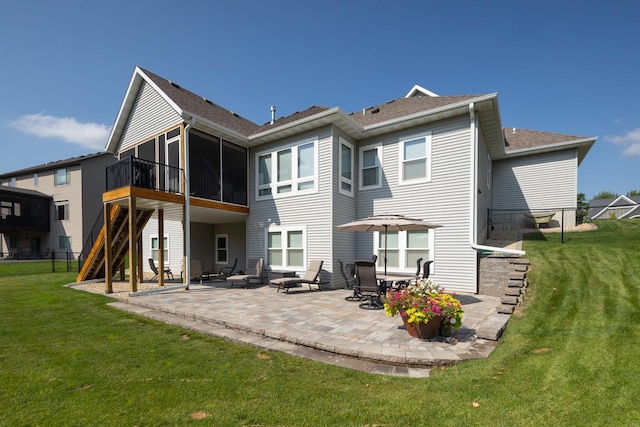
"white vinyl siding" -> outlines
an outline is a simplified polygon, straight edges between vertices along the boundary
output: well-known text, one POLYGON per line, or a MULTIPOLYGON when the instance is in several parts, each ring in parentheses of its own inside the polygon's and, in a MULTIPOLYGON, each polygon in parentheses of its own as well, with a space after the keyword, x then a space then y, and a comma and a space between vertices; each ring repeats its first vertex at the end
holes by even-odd
MULTIPOLYGON (((388 135, 363 141, 363 147, 381 144, 383 172, 383 184, 380 188, 358 193, 357 218, 362 218, 373 214, 396 213, 442 225, 442 227, 434 230, 432 251, 428 256, 434 261, 430 278, 449 290, 461 292, 476 292, 476 252, 471 248, 470 189, 472 141, 468 116, 460 116, 402 134, 388 135), (431 131, 431 181, 414 185, 399 185, 400 149, 399 141, 407 139, 412 135, 423 134, 431 131)), ((357 244, 357 258, 368 258, 374 253, 376 244, 374 233, 358 232, 355 237, 357 244)), ((388 269, 389 274, 394 272, 395 268, 388 269)), ((408 272, 413 269, 406 267, 408 272)))
POLYGON ((149 136, 159 133, 181 123, 183 118, 176 112, 166 100, 154 90, 152 86, 145 82, 143 83, 129 117, 129 120, 123 133, 119 149, 119 151, 124 151, 133 145, 149 138, 149 136))
MULTIPOLYGON (((337 164, 331 158, 337 158, 338 149, 333 147, 335 139, 331 132, 332 128, 328 126, 295 138, 287 139, 260 147, 260 151, 250 151, 250 178, 254 185, 250 185, 251 208, 247 221, 247 230, 246 235, 248 259, 265 258, 266 270, 279 268, 270 264, 266 241, 265 229, 275 230, 279 229, 296 230, 305 227, 305 244, 304 263, 315 259, 324 261, 323 270, 331 271, 333 246, 332 237, 336 228, 332 218, 333 195, 332 191, 335 187, 333 183, 338 181, 337 164), (301 141, 315 141, 316 164, 315 175, 316 179, 315 190, 311 192, 306 191, 278 197, 257 197, 257 191, 259 190, 257 173, 259 157, 265 154, 273 153, 300 145, 305 145, 301 141)), ((294 268, 287 268, 303 273, 308 266, 304 265, 294 268)), ((275 169, 271 180, 275 182, 275 169)), ((282 245, 286 245, 286 240, 282 240, 282 245)), ((287 261, 283 260, 278 265, 287 261)))
POLYGON ((494 162, 493 175, 493 209, 510 209, 527 210, 575 207, 577 190, 577 150, 568 150, 560 152, 547 153, 531 156, 513 158, 494 162))

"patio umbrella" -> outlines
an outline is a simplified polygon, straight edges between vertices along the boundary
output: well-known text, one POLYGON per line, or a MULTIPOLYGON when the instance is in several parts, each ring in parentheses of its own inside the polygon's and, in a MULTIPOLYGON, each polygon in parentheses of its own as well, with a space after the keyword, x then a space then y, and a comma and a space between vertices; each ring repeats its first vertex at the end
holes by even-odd
POLYGON ((441 227, 441 225, 426 222, 425 220, 410 218, 402 215, 392 214, 381 214, 372 216, 337 226, 339 228, 343 230, 364 231, 364 232, 375 231, 384 232, 385 239, 384 271, 385 276, 387 272, 387 234, 389 231, 393 232, 409 230, 414 230, 433 229, 441 227))

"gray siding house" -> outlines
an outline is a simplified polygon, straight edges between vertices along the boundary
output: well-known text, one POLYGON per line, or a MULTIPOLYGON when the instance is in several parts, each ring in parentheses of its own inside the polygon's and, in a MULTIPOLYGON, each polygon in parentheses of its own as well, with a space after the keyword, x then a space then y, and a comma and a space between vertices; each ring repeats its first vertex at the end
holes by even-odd
POLYGON ((105 168, 116 160, 112 153, 101 152, 47 163, 0 174, 0 185, 39 193, 50 198, 48 217, 50 221, 48 230, 31 230, 26 223, 26 227, 0 230, 0 253, 27 258, 49 257, 52 252, 61 259, 70 254, 75 259, 80 253, 102 208, 102 194, 105 189, 105 168))
MULTIPOLYGON (((577 192, 577 168, 596 139, 502 128, 497 94, 440 96, 416 85, 403 97, 350 114, 336 107, 314 107, 258 125, 149 71, 136 67, 106 148, 128 166, 146 162, 150 178, 142 192, 132 178, 122 186, 108 186, 103 199, 109 209, 113 204, 131 212, 148 211, 152 222, 144 222, 146 234, 164 235, 164 224, 174 220, 182 225, 184 235, 173 231, 171 239, 159 239, 159 243, 183 248, 185 277, 197 277, 201 273, 191 268, 214 271, 238 258, 241 270, 250 259, 263 258, 268 271, 304 271, 310 259, 324 260, 321 277, 329 289, 345 287, 341 265, 376 254, 381 263, 383 247, 379 233, 364 233, 338 230, 337 226, 366 216, 385 213, 402 214, 442 225, 436 230, 390 233, 387 244, 389 273, 415 274, 417 258, 433 261, 430 278, 452 291, 477 293, 478 279, 477 264, 481 251, 503 249, 486 247, 489 209, 499 207, 574 206, 577 192), (173 238, 185 241, 183 246, 169 242, 173 238)), ((137 233, 130 219, 129 258, 141 260, 149 255, 134 252, 137 233)), ((104 272, 97 267, 79 276, 79 281, 104 272)), ((107 278, 114 265, 103 259, 107 278)), ((158 250, 160 264, 165 262, 166 250, 158 250)), ((105 258, 118 259, 115 249, 105 258)), ((131 285, 135 291, 137 278, 132 274, 131 285)))

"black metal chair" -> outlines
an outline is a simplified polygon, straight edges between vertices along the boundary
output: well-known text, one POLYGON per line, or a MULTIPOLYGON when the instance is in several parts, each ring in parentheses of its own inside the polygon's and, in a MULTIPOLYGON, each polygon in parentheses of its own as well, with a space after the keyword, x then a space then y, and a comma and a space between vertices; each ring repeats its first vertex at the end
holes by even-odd
POLYGON ((362 295, 359 307, 365 309, 382 309, 383 305, 381 297, 383 290, 376 276, 376 269, 375 262, 367 260, 358 260, 360 261, 355 261, 358 292, 362 295))
POLYGON ((426 261, 423 265, 423 279, 428 279, 430 272, 430 265, 434 262, 432 261, 426 261))

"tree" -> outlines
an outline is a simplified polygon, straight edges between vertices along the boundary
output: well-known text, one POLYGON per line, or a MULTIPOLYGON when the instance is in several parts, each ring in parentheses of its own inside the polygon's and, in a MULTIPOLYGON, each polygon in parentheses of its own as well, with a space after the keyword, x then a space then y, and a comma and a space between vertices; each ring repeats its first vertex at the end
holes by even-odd
POLYGON ((584 219, 587 215, 589 206, 588 202, 584 193, 578 193, 577 195, 576 224, 580 224, 584 222, 584 219))
POLYGON ((616 198, 620 195, 616 193, 608 191, 602 191, 595 196, 594 195, 594 199, 614 198, 616 198))
POLYGON ((627 192, 626 196, 630 197, 635 196, 640 196, 640 190, 632 190, 628 192, 627 192))

